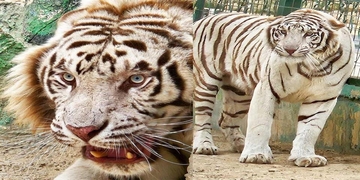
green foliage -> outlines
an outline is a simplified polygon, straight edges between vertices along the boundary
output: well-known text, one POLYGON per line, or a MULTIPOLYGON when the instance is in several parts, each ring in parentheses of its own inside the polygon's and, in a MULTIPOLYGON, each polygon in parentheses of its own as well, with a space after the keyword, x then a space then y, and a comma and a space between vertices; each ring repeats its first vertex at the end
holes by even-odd
POLYGON ((20 43, 16 42, 10 35, 0 33, 0 75, 3 75, 8 69, 12 67, 12 65, 10 61, 12 58, 20 52, 24 50, 24 46, 20 43))
POLYGON ((56 28, 56 24, 58 19, 65 13, 73 9, 78 6, 80 0, 54 0, 50 4, 48 0, 33 0, 35 1, 25 8, 27 9, 26 13, 25 32, 26 36, 25 37, 26 42, 29 42, 35 44, 42 44, 47 39, 52 36, 56 28))
POLYGON ((0 126, 5 126, 11 124, 13 122, 14 118, 8 115, 3 109, 5 106, 5 102, 0 101, 0 126))
MULTIPOLYGON (((20 43, 16 42, 10 35, 0 33, 0 76, 3 76, 8 69, 12 67, 10 60, 16 55, 20 52, 24 50, 24 46, 20 43)), ((3 109, 5 106, 5 102, 1 100, 0 101, 0 126, 2 126, 9 125, 13 120, 13 118, 6 113, 3 109)), ((0 87, 3 87, 2 83, 1 85, 0 83, 0 87)))

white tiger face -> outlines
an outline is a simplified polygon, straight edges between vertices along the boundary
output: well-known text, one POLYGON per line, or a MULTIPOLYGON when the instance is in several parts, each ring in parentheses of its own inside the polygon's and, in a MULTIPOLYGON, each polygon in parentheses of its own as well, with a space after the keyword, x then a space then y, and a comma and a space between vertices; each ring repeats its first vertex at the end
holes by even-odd
POLYGON ((10 78, 16 92, 9 90, 10 106, 17 113, 18 119, 38 125, 52 119, 51 129, 56 139, 65 145, 82 148, 82 157, 89 164, 100 172, 117 177, 136 177, 148 173, 152 177, 161 177, 174 178, 183 177, 188 162, 187 151, 191 151, 192 99, 193 88, 192 61, 192 1, 139 1, 94 1, 95 5, 70 12, 60 19, 56 33, 45 45, 28 50, 16 59, 18 64, 10 78), (24 79, 24 84, 14 83, 20 79, 24 79))
POLYGON ((337 21, 331 21, 334 18, 324 13, 318 12, 312 12, 311 16, 305 9, 301 11, 297 11, 286 16, 284 18, 281 22, 270 28, 270 42, 273 44, 275 52, 282 56, 299 57, 307 56, 311 58, 312 56, 316 59, 321 59, 321 57, 316 57, 319 55, 328 55, 328 53, 336 52, 339 46, 337 38, 337 34, 335 30, 339 28, 332 24, 337 21), (324 19, 327 18, 331 18, 330 21, 324 19))
POLYGON ((107 32, 103 30, 104 35, 98 35, 88 42, 89 37, 82 33, 82 37, 70 37, 78 35, 74 34, 64 39, 46 60, 53 63, 52 67, 44 66, 41 72, 47 94, 55 103, 56 107, 55 116, 51 126, 56 138, 63 143, 68 145, 82 147, 84 157, 93 161, 100 166, 113 164, 131 172, 144 169, 134 166, 137 165, 146 167, 148 159, 157 159, 157 145, 167 146, 165 136, 177 129, 186 129, 186 124, 176 122, 183 121, 189 121, 191 109, 191 92, 184 89, 192 88, 191 69, 186 59, 190 58, 190 50, 178 51, 167 47, 169 40, 159 39, 154 43, 150 33, 145 32, 131 34, 126 37, 115 32, 107 32), (95 40, 99 44, 92 44, 95 40))
POLYGON ((274 31, 273 36, 274 42, 278 43, 275 48, 276 52, 283 56, 292 56, 296 57, 300 56, 304 56, 312 51, 315 51, 321 44, 321 37, 324 36, 325 32, 321 31, 314 27, 311 27, 306 24, 302 24, 299 22, 293 23, 289 22, 291 23, 286 23, 282 24, 274 31))

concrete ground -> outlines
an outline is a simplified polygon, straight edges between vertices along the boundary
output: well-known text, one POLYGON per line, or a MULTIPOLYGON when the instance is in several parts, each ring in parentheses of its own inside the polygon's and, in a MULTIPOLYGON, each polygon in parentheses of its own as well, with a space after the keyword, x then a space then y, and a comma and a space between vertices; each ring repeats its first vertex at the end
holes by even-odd
POLYGON ((214 138, 216 144, 220 150, 218 155, 213 155, 209 156, 203 155, 192 155, 191 159, 191 163, 188 169, 187 180, 271 180, 269 179, 300 180, 360 180, 360 155, 344 155, 328 151, 320 152, 317 153, 325 156, 328 160, 328 165, 323 167, 314 167, 310 168, 298 167, 287 161, 290 147, 282 147, 282 145, 278 145, 272 146, 275 160, 275 164, 243 164, 238 161, 240 154, 231 152, 230 150, 230 146, 225 140, 221 133, 216 132, 214 138))

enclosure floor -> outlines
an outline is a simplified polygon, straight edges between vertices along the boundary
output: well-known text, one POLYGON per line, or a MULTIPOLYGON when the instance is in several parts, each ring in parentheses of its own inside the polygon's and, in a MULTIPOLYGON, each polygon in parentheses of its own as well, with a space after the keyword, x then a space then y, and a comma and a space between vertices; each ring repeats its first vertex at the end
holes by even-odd
POLYGON ((323 167, 314 167, 310 168, 298 167, 287 161, 290 147, 283 147, 280 145, 276 145, 272 146, 275 161, 274 164, 245 164, 238 161, 240 154, 231 152, 230 145, 225 140, 221 133, 216 132, 214 138, 216 144, 219 148, 219 154, 210 156, 202 155, 192 155, 190 164, 186 178, 188 180, 269 180, 277 180, 281 179, 288 180, 319 180, 323 179, 330 180, 360 180, 360 156, 356 155, 343 155, 327 151, 317 153, 326 157, 328 161, 328 165, 323 167))

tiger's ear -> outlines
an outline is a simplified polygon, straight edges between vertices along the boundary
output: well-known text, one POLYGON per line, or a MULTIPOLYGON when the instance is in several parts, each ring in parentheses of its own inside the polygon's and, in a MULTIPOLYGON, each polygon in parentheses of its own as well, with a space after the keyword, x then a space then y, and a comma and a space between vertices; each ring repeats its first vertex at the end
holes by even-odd
POLYGON ((345 24, 335 19, 330 19, 329 21, 328 19, 326 23, 334 30, 338 30, 346 26, 345 25, 345 24))
POLYGON ((51 121, 54 117, 54 105, 52 101, 46 97, 42 86, 38 77, 38 70, 41 59, 51 46, 37 46, 28 49, 24 52, 16 56, 12 61, 15 65, 8 72, 5 78, 5 86, 3 89, 2 99, 8 100, 8 104, 4 109, 8 112, 15 118, 14 122, 23 125, 31 125, 33 132, 40 130, 49 130, 51 121))
POLYGON ((329 27, 334 30, 338 30, 346 26, 345 25, 345 24, 336 19, 335 17, 327 13, 320 11, 313 11, 313 13, 316 13, 323 17, 323 21, 320 22, 321 24, 322 25, 326 27, 326 26, 329 27))

